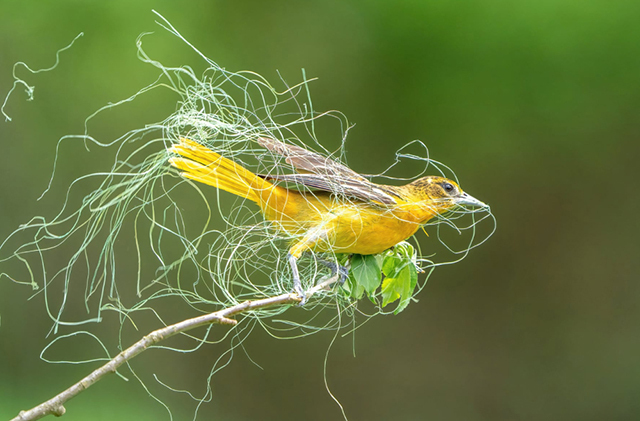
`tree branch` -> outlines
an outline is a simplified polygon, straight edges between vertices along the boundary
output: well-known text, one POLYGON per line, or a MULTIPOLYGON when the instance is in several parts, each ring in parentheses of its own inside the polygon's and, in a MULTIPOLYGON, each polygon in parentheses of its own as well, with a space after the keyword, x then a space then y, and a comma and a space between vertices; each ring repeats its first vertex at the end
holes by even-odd
MULTIPOLYGON (((287 305, 301 302, 303 298, 294 293, 289 293, 263 299, 247 301, 212 313, 182 321, 153 331, 81 380, 54 397, 29 410, 19 412, 21 413, 10 421, 29 421, 36 420, 48 415, 62 416, 66 411, 64 404, 69 400, 100 380, 108 374, 116 372, 118 368, 153 345, 172 336, 203 326, 211 324, 221 324, 235 326, 238 322, 230 317, 246 312, 276 305, 287 305)), ((336 275, 309 289, 305 294, 308 299, 315 293, 326 288, 338 280, 338 276, 336 275)))

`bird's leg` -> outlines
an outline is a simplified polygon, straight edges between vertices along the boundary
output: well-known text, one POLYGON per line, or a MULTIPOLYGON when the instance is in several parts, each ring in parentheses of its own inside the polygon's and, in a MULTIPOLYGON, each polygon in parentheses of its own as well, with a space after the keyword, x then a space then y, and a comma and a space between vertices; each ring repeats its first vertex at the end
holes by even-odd
POLYGON ((337 274, 339 275, 339 281, 342 285, 348 276, 349 272, 349 267, 340 265, 336 261, 332 261, 317 257, 316 258, 317 262, 330 269, 331 273, 331 278, 337 274))
POLYGON ((301 256, 303 252, 312 248, 320 240, 327 237, 327 232, 323 224, 308 230, 300 241, 292 246, 287 257, 291 268, 294 287, 294 291, 301 297, 300 307, 306 303, 307 297, 305 292, 302 287, 296 260, 301 256))
POLYGON ((299 305, 303 305, 306 301, 306 295, 302 287, 298 269, 297 264, 297 257, 290 253, 287 256, 292 272, 293 283, 294 285, 294 290, 302 299, 299 305))

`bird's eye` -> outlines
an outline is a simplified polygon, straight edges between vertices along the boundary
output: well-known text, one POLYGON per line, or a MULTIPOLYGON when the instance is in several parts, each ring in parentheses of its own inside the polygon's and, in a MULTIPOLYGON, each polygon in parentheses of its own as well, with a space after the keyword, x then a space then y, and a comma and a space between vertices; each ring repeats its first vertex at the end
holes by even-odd
POLYGON ((455 187, 450 183, 444 183, 443 186, 444 190, 449 193, 455 190, 455 187))

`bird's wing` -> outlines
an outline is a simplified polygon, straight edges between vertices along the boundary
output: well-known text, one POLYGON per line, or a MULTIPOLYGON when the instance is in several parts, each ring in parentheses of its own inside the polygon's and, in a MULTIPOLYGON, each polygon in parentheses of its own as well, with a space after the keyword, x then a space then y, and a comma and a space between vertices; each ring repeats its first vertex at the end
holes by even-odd
POLYGON ((316 153, 294 145, 289 145, 274 139, 261 137, 257 140, 259 144, 273 153, 283 156, 288 163, 298 170, 300 174, 278 174, 262 175, 265 179, 281 181, 294 183, 344 196, 354 197, 366 201, 375 201, 385 204, 395 204, 398 196, 394 191, 372 183, 362 176, 344 165, 316 153))
POLYGON ((385 204, 396 204, 397 193, 367 181, 354 180, 350 178, 341 176, 333 177, 329 177, 325 175, 313 174, 284 174, 278 175, 274 174, 272 175, 261 175, 264 179, 290 182, 325 191, 342 196, 353 197, 366 201, 376 201, 385 204))
POLYGON ((298 146, 286 144, 275 139, 262 137, 257 139, 258 143, 273 153, 283 156, 288 164, 292 166, 302 173, 311 173, 320 175, 335 176, 342 176, 360 180, 367 181, 364 177, 352 170, 346 166, 321 155, 298 146))

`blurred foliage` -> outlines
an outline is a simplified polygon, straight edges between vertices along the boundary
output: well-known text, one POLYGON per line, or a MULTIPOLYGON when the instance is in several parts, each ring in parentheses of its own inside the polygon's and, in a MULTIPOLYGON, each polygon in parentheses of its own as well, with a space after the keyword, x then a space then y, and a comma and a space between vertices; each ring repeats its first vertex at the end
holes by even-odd
MULTIPOLYGON (((315 109, 341 109, 356 125, 349 137, 349 164, 357 171, 376 174, 389 165, 398 146, 418 137, 428 144, 433 157, 455 168, 465 190, 491 205, 498 218, 498 233, 459 265, 437 269, 415 304, 396 317, 378 318, 332 346, 327 363, 328 384, 351 420, 424 419, 504 420, 519 419, 637 419, 640 415, 640 336, 638 223, 624 216, 638 208, 640 110, 640 4, 636 1, 414 1, 224 1, 50 2, 3 0, 0 4, 0 93, 11 88, 11 65, 20 59, 37 68, 52 65, 55 51, 83 30, 86 35, 64 56, 57 71, 27 78, 36 88, 34 101, 25 102, 18 91, 6 108, 14 121, 0 124, 2 172, 5 182, 0 184, 0 235, 4 237, 35 214, 53 215, 59 208, 67 184, 76 177, 111 162, 98 151, 63 146, 54 190, 39 202, 35 201, 48 182, 58 137, 82 131, 85 116, 107 103, 127 97, 154 79, 154 72, 135 58, 135 38, 144 31, 157 31, 146 40, 149 52, 170 65, 193 64, 193 54, 155 26, 151 8, 158 10, 201 50, 230 70, 251 69, 277 81, 276 69, 290 84, 300 80, 303 66, 308 76, 320 78, 312 87, 315 109)), ((324 387, 323 363, 331 332, 295 341, 277 341, 256 330, 227 369, 213 376, 214 402, 199 409, 201 419, 340 419, 341 414, 324 387)), ((89 372, 90 366, 50 365, 38 360, 51 324, 37 296, 28 302, 31 291, 2 279, 0 285, 0 417, 6 418, 51 396, 89 372)), ((66 419, 169 419, 164 410, 134 381, 126 383, 114 376, 69 403, 66 419)), ((154 350, 133 363, 149 377, 160 369, 175 384, 195 393, 204 391, 204 375, 220 352, 210 345, 189 356, 154 350)), ((141 99, 135 107, 112 111, 92 123, 91 133, 105 140, 164 117, 175 108, 174 100, 159 93, 141 99)), ((192 419, 193 403, 184 393, 168 392, 152 380, 147 382, 174 411, 174 419, 192 419)), ((422 249, 428 250, 430 239, 422 236, 422 249)), ((340 139, 326 138, 329 149, 340 139)))

